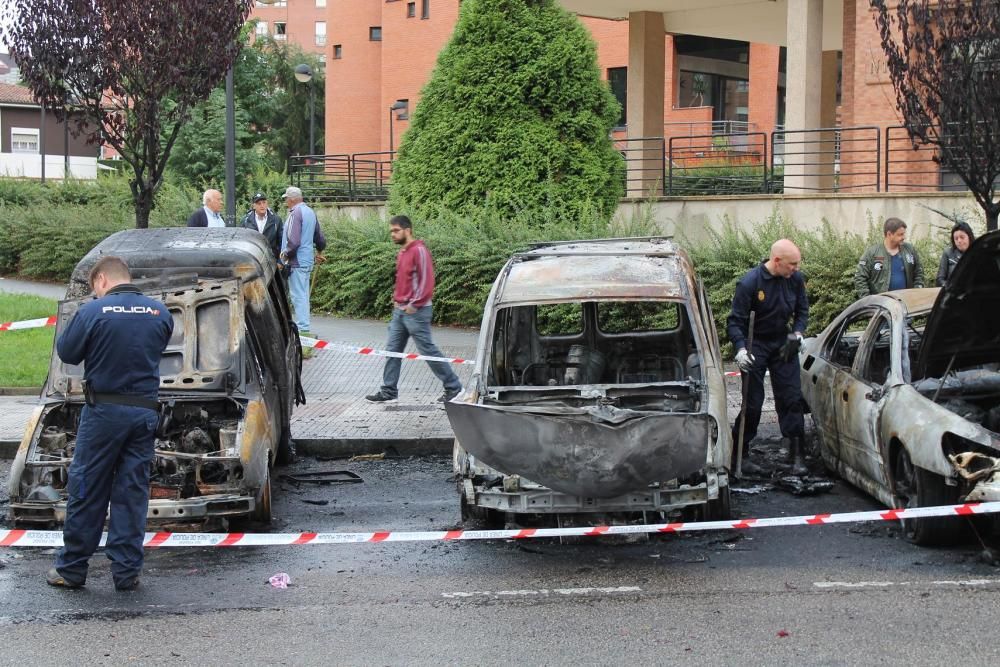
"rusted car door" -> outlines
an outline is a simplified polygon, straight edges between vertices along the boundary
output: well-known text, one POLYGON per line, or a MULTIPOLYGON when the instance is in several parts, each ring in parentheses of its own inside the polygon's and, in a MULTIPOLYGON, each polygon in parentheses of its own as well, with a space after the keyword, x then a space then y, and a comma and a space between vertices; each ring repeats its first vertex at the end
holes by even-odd
POLYGON ((892 324, 889 314, 883 310, 879 310, 863 334, 853 367, 837 384, 836 425, 840 443, 840 456, 844 463, 878 486, 886 484, 886 472, 879 440, 879 420, 884 399, 886 382, 889 377, 892 359, 896 358, 898 345, 894 338, 892 324))

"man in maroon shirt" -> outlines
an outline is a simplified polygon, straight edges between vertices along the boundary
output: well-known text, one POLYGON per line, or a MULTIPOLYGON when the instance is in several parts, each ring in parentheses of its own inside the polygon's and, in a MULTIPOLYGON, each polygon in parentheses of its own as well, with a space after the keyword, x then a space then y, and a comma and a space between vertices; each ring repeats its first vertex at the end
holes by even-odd
MULTIPOLYGON (((389 325, 387 351, 404 352, 408 339, 412 337, 419 353, 426 356, 443 357, 431 338, 432 298, 435 281, 432 259, 429 251, 422 241, 414 238, 411 221, 407 216, 394 216, 389 222, 392 241, 403 247, 398 255, 393 299, 395 304, 389 325)), ((398 396, 397 385, 400 373, 401 359, 391 357, 386 360, 383 375, 383 383, 378 392, 365 397, 370 402, 382 403, 396 401, 398 396)), ((443 384, 444 392, 438 400, 442 402, 452 400, 461 390, 461 382, 447 362, 427 362, 431 369, 443 384)))

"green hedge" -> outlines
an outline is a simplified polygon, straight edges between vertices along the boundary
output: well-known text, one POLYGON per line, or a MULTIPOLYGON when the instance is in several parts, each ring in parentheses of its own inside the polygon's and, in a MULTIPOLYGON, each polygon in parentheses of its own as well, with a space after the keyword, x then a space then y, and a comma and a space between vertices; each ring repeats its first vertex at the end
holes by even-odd
MULTIPOLYGON (((882 242, 881 222, 870 219, 866 236, 839 231, 825 219, 818 230, 802 230, 775 212, 767 220, 745 231, 726 221, 720 231, 709 230, 709 241, 701 243, 684 242, 706 287, 721 341, 727 353, 731 351, 724 325, 730 311, 736 284, 747 271, 768 256, 771 244, 779 238, 790 238, 800 247, 802 254, 801 270, 805 277, 810 305, 808 335, 818 333, 845 308, 856 300, 853 278, 859 260, 867 246, 882 242)), ((925 286, 933 286, 938 264, 945 239, 922 237, 914 243, 923 263, 925 286)))
MULTIPOLYGON (((656 233, 647 210, 630 219, 606 223, 596 211, 576 225, 555 221, 539 227, 536 218, 505 218, 494 212, 481 211, 470 216, 442 215, 431 224, 413 223, 416 236, 424 240, 432 252, 436 273, 435 322, 469 326, 480 326, 483 307, 491 286, 501 268, 513 252, 528 248, 533 242, 616 236, 641 236, 656 233)), ((323 220, 323 228, 328 241, 327 262, 318 269, 311 300, 318 311, 334 312, 351 317, 385 318, 391 314, 396 252, 398 248, 389 239, 387 223, 374 215, 358 220, 345 217, 323 220)))

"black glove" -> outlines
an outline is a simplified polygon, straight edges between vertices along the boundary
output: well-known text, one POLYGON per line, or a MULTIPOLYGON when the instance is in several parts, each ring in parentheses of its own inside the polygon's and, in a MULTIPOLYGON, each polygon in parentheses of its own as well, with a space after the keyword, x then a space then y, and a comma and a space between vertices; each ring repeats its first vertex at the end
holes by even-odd
POLYGON ((787 336, 785 344, 780 348, 779 355, 782 362, 787 363, 797 357, 801 345, 802 337, 798 334, 792 333, 787 336))

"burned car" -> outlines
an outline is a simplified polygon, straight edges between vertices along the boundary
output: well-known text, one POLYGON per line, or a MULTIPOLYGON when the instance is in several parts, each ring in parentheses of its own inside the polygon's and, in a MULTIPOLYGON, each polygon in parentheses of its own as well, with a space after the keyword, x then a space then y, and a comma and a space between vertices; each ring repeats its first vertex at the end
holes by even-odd
MULTIPOLYGON (((287 303, 285 287, 264 237, 254 231, 234 228, 171 228, 117 232, 96 246, 75 266, 65 298, 58 306, 57 338, 81 305, 94 298, 87 280, 93 264, 104 255, 120 256, 130 267, 136 287, 167 306, 174 320, 173 333, 160 363, 161 423, 156 436, 148 515, 150 522, 200 522, 207 526, 231 516, 270 521, 270 466, 290 459, 293 453, 289 423, 294 404, 305 401, 300 381, 301 348, 287 303)), ((48 377, 12 466, 9 482, 10 514, 16 522, 57 523, 64 521, 67 497, 66 483, 84 399, 82 366, 65 365, 53 351, 48 377)))
POLYGON ((669 238, 595 240, 545 244, 511 257, 496 279, 485 306, 473 377, 465 392, 445 405, 455 435, 454 461, 465 516, 490 522, 506 515, 564 521, 574 515, 598 513, 614 520, 679 514, 685 507, 720 517, 729 515, 729 464, 732 444, 726 418, 726 398, 718 340, 704 290, 686 254, 669 238))
MULTIPOLYGON (((1000 234, 989 234, 978 239, 961 260, 945 288, 899 290, 863 298, 846 309, 819 336, 805 340, 800 354, 803 394, 811 410, 825 466, 890 507, 901 508, 939 505, 967 501, 1000 501, 1000 288, 1000 234)), ((917 544, 944 544, 957 540, 963 522, 947 517, 903 521, 903 536, 917 544)))

